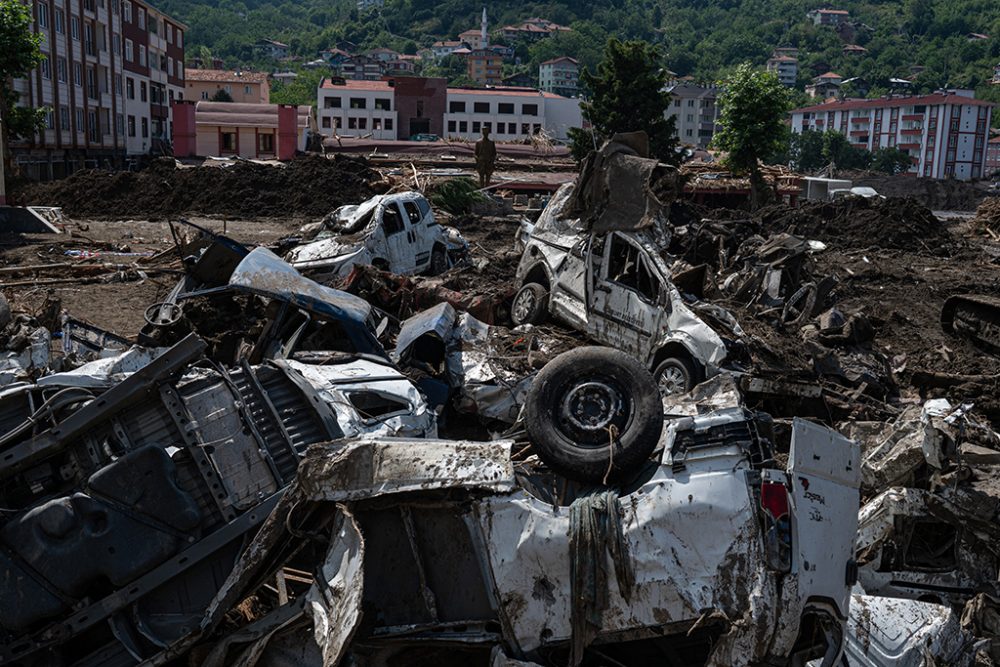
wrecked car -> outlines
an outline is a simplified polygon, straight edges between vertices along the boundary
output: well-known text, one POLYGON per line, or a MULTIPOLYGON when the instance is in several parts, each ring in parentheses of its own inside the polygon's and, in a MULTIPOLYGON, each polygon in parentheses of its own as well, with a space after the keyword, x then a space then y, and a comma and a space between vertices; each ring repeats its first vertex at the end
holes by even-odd
POLYGON ((563 218, 563 211, 574 194, 574 184, 562 185, 534 225, 526 226, 525 248, 514 279, 520 287, 510 308, 514 325, 542 322, 549 315, 596 341, 626 351, 642 361, 654 373, 661 391, 666 395, 688 391, 701 381, 717 373, 728 352, 726 342, 687 305, 670 279, 670 270, 660 253, 661 243, 652 229, 591 233, 582 220, 563 218))
MULTIPOLYGON (((658 453, 615 467, 609 485, 580 485, 562 476, 562 463, 550 469, 514 456, 518 443, 373 439, 334 442, 309 449, 294 483, 225 583, 197 634, 168 648, 167 655, 180 655, 210 637, 216 664, 226 664, 228 656, 253 654, 263 663, 294 655, 296 664, 414 664, 510 664, 506 660, 575 665, 634 664, 668 655, 672 664, 800 664, 814 657, 827 667, 839 663, 853 575, 852 551, 858 496, 858 448, 834 432, 802 420, 794 421, 789 466, 783 470, 772 460, 768 418, 738 407, 671 422, 664 431, 662 411, 648 411, 654 380, 632 357, 608 348, 580 348, 541 380, 571 406, 580 423, 566 428, 596 436, 625 413, 631 421, 621 430, 622 444, 633 441, 633 427, 658 453), (301 553, 319 548, 324 555, 308 569, 316 578, 283 601, 259 586, 287 569, 302 570, 301 553), (267 613, 236 631, 218 629, 230 610, 249 595, 273 601, 267 613), (638 386, 594 387, 626 367, 641 380, 638 386), (582 366, 601 371, 590 375, 573 372, 582 366), (633 401, 645 403, 640 415, 628 406, 633 401), (616 391, 624 403, 602 401, 616 391)), ((559 444, 530 441, 539 453, 559 444)))
POLYGON ((289 251, 286 258, 295 268, 321 280, 346 276, 354 265, 365 263, 401 276, 418 273, 441 274, 467 251, 467 245, 456 230, 443 228, 436 221, 429 203, 419 192, 408 192, 376 196, 361 204, 342 206, 321 222, 314 239, 289 251))

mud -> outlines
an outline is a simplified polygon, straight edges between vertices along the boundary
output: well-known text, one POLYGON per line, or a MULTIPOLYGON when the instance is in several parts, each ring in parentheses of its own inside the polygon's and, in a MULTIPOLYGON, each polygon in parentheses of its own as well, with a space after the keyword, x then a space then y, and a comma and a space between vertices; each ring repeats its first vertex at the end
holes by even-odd
POLYGON ((12 194, 16 203, 62 207, 65 214, 71 217, 108 220, 135 219, 158 220, 177 215, 195 213, 246 218, 306 216, 323 216, 341 205, 366 200, 385 185, 364 159, 337 155, 332 159, 316 156, 301 157, 282 167, 239 160, 227 166, 176 167, 172 159, 155 160, 148 168, 138 172, 82 171, 60 181, 22 186, 12 194))
POLYGON ((973 211, 988 194, 989 183, 984 181, 960 181, 952 179, 915 178, 909 175, 889 176, 867 172, 852 172, 837 175, 852 180, 854 186, 863 187, 871 187, 881 194, 887 197, 911 198, 933 210, 973 211))

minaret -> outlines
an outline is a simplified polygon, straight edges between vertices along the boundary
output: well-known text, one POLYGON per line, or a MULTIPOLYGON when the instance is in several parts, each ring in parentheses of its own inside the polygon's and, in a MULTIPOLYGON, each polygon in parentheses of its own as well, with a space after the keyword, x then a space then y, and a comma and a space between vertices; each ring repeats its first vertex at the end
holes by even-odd
POLYGON ((487 13, 484 5, 482 13, 481 26, 481 48, 486 48, 488 45, 488 26, 487 13))

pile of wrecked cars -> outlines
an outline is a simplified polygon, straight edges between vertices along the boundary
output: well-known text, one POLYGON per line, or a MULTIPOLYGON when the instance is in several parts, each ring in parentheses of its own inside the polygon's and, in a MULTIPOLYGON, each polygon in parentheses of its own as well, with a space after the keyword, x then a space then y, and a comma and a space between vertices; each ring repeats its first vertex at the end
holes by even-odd
POLYGON ((962 454, 1000 464, 966 442, 966 411, 932 406, 893 430, 854 422, 836 430, 800 417, 776 419, 744 399, 741 330, 731 314, 679 291, 664 258, 672 172, 645 156, 641 136, 622 136, 589 158, 577 182, 560 190, 535 224, 524 223, 511 317, 518 333, 551 317, 605 346, 579 346, 524 374, 500 370, 488 347, 497 329, 444 302, 402 321, 335 286, 362 263, 403 274, 443 272, 466 252, 460 237, 439 227, 421 194, 401 192, 337 211, 314 239, 279 256, 206 231, 181 247, 185 274, 163 302, 150 306, 138 344, 82 354, 59 371, 5 383, 0 395, 0 664, 32 666, 229 665, 672 665, 921 665, 926 657, 964 665, 987 649, 970 628, 993 620, 981 570, 998 564, 985 542, 994 530, 988 520, 956 530, 954 512, 986 503, 974 493, 905 487, 930 467, 944 480, 962 454))

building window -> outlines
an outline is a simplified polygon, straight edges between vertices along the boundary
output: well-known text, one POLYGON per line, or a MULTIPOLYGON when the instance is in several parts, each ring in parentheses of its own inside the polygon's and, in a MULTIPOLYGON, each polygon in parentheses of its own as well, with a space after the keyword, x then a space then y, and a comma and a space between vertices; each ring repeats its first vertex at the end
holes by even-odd
POLYGON ((57 57, 57 77, 58 81, 63 82, 67 82, 68 76, 68 68, 66 59, 62 57, 57 57))
POLYGON ((466 110, 466 103, 463 101, 450 101, 449 104, 449 113, 464 113, 466 110))
POLYGON ((498 114, 509 115, 514 115, 514 103, 498 103, 498 114))
POLYGON ((183 46, 182 41, 182 37, 183 33, 179 28, 176 32, 176 45, 180 48, 184 47, 183 46))
POLYGON ((127 118, 127 133, 129 137, 136 137, 136 129, 135 116, 129 115, 127 118))
POLYGON ((358 129, 364 130, 367 129, 367 119, 365 118, 361 118, 359 119, 358 120, 358 129))
POLYGON ((382 119, 378 118, 373 118, 372 121, 372 130, 381 130, 382 128, 382 119))
POLYGON ((348 118, 348 129, 357 129, 357 118, 353 117, 349 117, 351 118, 348 118))
POLYGON ((341 108, 342 104, 342 101, 340 97, 324 97, 324 108, 341 108))
POLYGON ((122 51, 121 46, 121 37, 116 33, 113 37, 113 49, 115 54, 121 55, 122 51))
POLYGON ((508 131, 507 133, 512 135, 516 134, 517 127, 516 123, 508 123, 508 131))
POLYGON ((201 94, 201 99, 204 100, 208 100, 209 98, 208 92, 206 91, 202 91, 201 94))
POLYGON ((70 111, 68 106, 60 106, 60 112, 59 117, 60 129, 64 131, 68 131, 70 124, 70 111))
POLYGON ((263 153, 274 153, 274 134, 261 134, 258 138, 258 152, 263 153))
POLYGON ((55 14, 55 30, 57 34, 65 34, 65 19, 63 11, 58 8, 55 14))
POLYGON ((374 101, 374 107, 376 110, 391 111, 391 103, 390 99, 386 98, 376 98, 374 101))
POLYGON ((237 136, 235 132, 223 132, 221 136, 221 151, 234 152, 237 150, 237 136))
POLYGON ((488 132, 492 132, 492 122, 484 122, 482 127, 483 129, 484 130, 488 132))
POLYGON ((168 44, 173 44, 173 27, 167 23, 166 28, 166 39, 168 44))
POLYGON ((47 3, 42 2, 38 4, 38 23, 40 28, 47 29, 48 27, 48 10, 49 8, 47 3))
POLYGON ((50 64, 48 55, 43 54, 40 65, 43 78, 47 79, 51 78, 50 64))
POLYGON ((384 129, 388 131, 394 130, 393 129, 393 119, 387 117, 384 121, 384 129))
POLYGON ((76 131, 81 134, 84 130, 84 119, 83 110, 79 108, 75 109, 76 131))
POLYGON ((70 16, 70 29, 71 37, 75 40, 80 40, 80 23, 78 17, 74 16, 70 16))
POLYGON ((457 125, 456 121, 449 121, 448 124, 448 132, 453 133, 457 132, 457 125))
POLYGON ((137 23, 139 28, 143 30, 146 28, 146 13, 144 9, 140 7, 138 10, 138 19, 137 23))
POLYGON ((468 129, 468 125, 467 121, 460 121, 459 124, 459 132, 462 133, 467 133, 468 129))
POLYGON ((117 74, 115 80, 115 85, 114 94, 119 97, 122 93, 123 87, 123 80, 121 74, 117 74))
POLYGON ((365 98, 350 98, 350 109, 366 109, 367 107, 366 105, 367 101, 365 98))
POLYGON ((81 63, 74 63, 74 73, 73 75, 74 83, 77 86, 82 86, 82 67, 81 63))
POLYGON ((46 111, 44 116, 45 120, 45 129, 54 129, 54 114, 52 110, 46 111))
POLYGON ((473 121, 472 124, 472 132, 476 134, 480 133, 481 129, 481 122, 479 121, 473 121))
POLYGON ((125 41, 125 50, 124 57, 127 62, 134 62, 134 48, 133 41, 126 38, 125 41))
POLYGON ((146 139, 149 135, 149 123, 147 118, 143 117, 141 120, 141 136, 146 139))
POLYGON ((132 3, 127 0, 123 3, 123 12, 125 21, 131 23, 132 21, 132 3))
POLYGON ((144 67, 147 66, 147 60, 146 47, 143 45, 139 45, 138 53, 139 55, 139 65, 144 67))
POLYGON ((116 127, 119 134, 124 134, 124 115, 119 113, 116 117, 116 127))
POLYGON ((533 116, 538 116, 538 104, 523 104, 521 110, 522 115, 533 116))
POLYGON ((145 81, 140 81, 140 102, 148 102, 147 91, 147 85, 145 81))
POLYGON ((323 129, 327 129, 331 128, 331 121, 330 117, 323 117, 321 120, 323 129))
POLYGON ((490 104, 486 102, 475 102, 473 107, 474 113, 479 113, 486 114, 490 113, 490 104))

